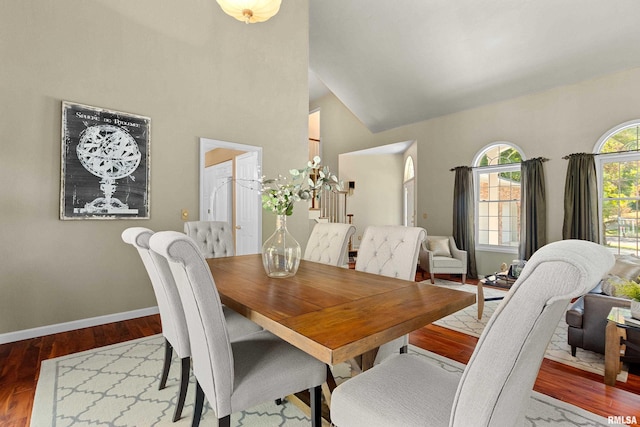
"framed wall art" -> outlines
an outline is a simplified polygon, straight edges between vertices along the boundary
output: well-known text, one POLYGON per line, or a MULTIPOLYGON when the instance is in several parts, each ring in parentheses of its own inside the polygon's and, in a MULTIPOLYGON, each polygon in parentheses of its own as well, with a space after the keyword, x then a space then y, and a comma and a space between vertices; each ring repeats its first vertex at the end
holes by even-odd
POLYGON ((148 219, 150 215, 150 118, 133 114, 62 101, 61 187, 60 204, 60 220, 88 219, 148 219))

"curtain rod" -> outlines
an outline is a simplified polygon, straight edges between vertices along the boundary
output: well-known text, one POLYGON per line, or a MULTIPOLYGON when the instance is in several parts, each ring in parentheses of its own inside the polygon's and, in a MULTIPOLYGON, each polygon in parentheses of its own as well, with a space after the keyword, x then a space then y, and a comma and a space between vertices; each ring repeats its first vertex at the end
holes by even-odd
POLYGON ((566 160, 570 158, 571 156, 580 154, 597 156, 604 155, 604 156, 609 155, 615 155, 629 153, 640 153, 640 150, 623 150, 625 151, 621 151, 606 153, 587 153, 581 152, 583 153, 574 153, 567 155, 563 157, 562 158, 566 160))
MULTIPOLYGON (((496 166, 505 166, 513 164, 522 164, 522 160, 521 162, 516 162, 500 165, 474 166, 476 167, 468 166, 459 166, 451 168, 450 171, 454 171, 458 168, 480 169, 486 168, 490 168, 496 166)), ((538 157, 530 159, 524 161, 528 161, 537 160, 544 162, 549 161, 550 159, 543 157, 538 157)))

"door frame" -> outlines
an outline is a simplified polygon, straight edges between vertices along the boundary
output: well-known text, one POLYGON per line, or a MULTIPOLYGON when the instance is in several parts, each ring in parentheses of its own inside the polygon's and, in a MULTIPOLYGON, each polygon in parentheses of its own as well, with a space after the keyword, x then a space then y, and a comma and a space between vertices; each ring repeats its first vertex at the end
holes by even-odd
MULTIPOLYGON (((205 203, 204 184, 205 154, 210 151, 216 148, 224 148, 242 151, 253 151, 257 152, 259 170, 257 175, 261 176, 262 164, 262 147, 248 145, 201 137, 199 140, 200 145, 199 156, 199 218, 202 221, 207 219, 201 217, 205 203)), ((260 203, 260 198, 257 198, 258 207, 257 229, 257 234, 262 241, 262 207, 260 203)), ((233 215, 235 216, 235 206, 232 206, 233 215)))

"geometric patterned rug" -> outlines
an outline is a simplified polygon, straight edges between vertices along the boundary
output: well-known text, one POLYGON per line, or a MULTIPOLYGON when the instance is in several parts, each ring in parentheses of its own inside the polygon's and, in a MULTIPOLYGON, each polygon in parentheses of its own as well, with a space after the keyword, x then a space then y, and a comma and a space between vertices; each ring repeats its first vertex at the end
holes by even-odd
MULTIPOLYGON (((563 315, 547 348, 545 357, 552 360, 583 370, 604 376, 604 355, 597 353, 577 348, 576 357, 572 356, 567 337, 568 326, 563 315)), ((477 319, 477 303, 435 322, 433 324, 470 335, 479 337, 488 321, 502 300, 495 301, 485 301, 482 319, 477 319)), ((435 285, 464 291, 476 294, 478 288, 474 285, 464 285, 458 282, 454 282, 436 278, 435 285)), ((504 296, 507 290, 483 287, 485 298, 504 296)), ((628 378, 628 367, 623 365, 623 369, 616 380, 626 382, 628 378)))
MULTIPOLYGON (((193 411, 194 385, 190 385, 182 417, 177 423, 171 421, 177 396, 179 363, 175 358, 165 390, 158 390, 159 378, 163 360, 164 340, 161 334, 43 361, 37 386, 30 425, 34 427, 55 426, 131 426, 140 427, 163 426, 190 426, 193 411)), ((527 426, 535 427, 552 426, 608 426, 607 419, 533 391, 527 413, 527 426)), ((243 412, 232 414, 231 425, 264 427, 279 426, 310 426, 310 420, 296 405, 285 401, 283 405, 267 402, 243 412)), ((430 352, 411 346, 409 351, 449 371, 462 372, 464 365, 430 352)), ((348 364, 341 364, 333 368, 338 384, 350 376, 348 364)), ((217 426, 216 416, 206 404, 203 413, 202 426, 217 426)))

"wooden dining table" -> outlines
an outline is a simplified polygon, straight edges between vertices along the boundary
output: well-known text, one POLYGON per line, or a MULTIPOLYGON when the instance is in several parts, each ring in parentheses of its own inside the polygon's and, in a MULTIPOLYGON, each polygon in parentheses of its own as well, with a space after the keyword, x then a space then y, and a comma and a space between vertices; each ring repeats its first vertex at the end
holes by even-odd
POLYGON ((475 303, 475 294, 432 285, 378 275, 302 260, 296 275, 288 278, 271 278, 266 275, 260 254, 207 259, 210 268, 223 304, 245 316, 286 341, 329 365, 334 365, 361 355, 362 370, 371 367, 379 346, 475 303))

